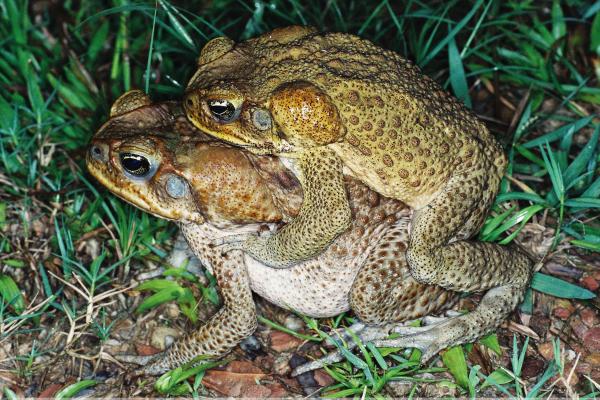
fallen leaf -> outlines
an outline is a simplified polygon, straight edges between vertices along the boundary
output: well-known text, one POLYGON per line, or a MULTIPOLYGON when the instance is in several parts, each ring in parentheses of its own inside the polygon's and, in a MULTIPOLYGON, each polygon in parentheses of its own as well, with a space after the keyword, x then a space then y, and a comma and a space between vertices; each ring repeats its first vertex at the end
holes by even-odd
POLYGON ((284 387, 278 382, 266 380, 270 377, 253 364, 247 361, 233 361, 223 370, 210 370, 206 372, 202 382, 207 388, 218 392, 226 396, 237 397, 250 397, 255 398, 278 397, 286 397, 288 394, 284 387))
POLYGON ((161 352, 161 350, 149 345, 139 343, 141 344, 135 344, 137 354, 141 356, 147 356, 157 354, 161 352))

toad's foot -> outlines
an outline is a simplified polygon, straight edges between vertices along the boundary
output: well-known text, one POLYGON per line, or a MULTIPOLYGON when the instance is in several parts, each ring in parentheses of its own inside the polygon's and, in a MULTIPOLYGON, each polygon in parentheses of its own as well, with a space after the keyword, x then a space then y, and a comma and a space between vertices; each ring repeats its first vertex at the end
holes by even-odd
MULTIPOLYGON (((236 250, 240 250, 248 254, 254 258, 260 260, 262 255, 268 252, 269 236, 260 236, 253 234, 239 234, 235 235, 230 235, 215 239, 210 243, 215 247, 219 247, 223 255, 224 254, 236 250)), ((282 268, 285 266, 275 265, 274 268, 282 268)))
MULTIPOLYGON (((511 285, 505 285, 489 290, 485 295, 476 309, 469 313, 445 319, 433 318, 425 318, 424 322, 434 324, 421 327, 412 327, 395 324, 379 327, 365 327, 356 335, 364 342, 371 342, 378 347, 416 348, 422 351, 421 363, 425 362, 443 349, 461 344, 473 342, 490 331, 498 327, 501 323, 522 299, 526 287, 515 287, 511 285), (392 339, 386 339, 391 332, 402 335, 392 339)), ((300 366, 293 372, 293 376, 315 369, 321 368, 329 363, 340 361, 344 358, 339 350, 322 359, 300 366)))
POLYGON ((362 343, 366 343, 385 338, 389 336, 391 329, 397 325, 395 324, 380 326, 368 326, 361 322, 358 322, 349 327, 333 330, 329 336, 328 343, 337 345, 338 349, 317 360, 300 365, 293 370, 291 375, 295 377, 303 373, 322 368, 327 365, 341 361, 345 358, 340 346, 346 346, 343 348, 349 351, 355 348, 357 344, 353 337, 358 337, 362 343))
POLYGON ((236 234, 220 237, 215 239, 210 243, 214 247, 219 247, 222 253, 225 254, 229 252, 234 250, 251 251, 254 242, 259 239, 257 235, 253 234, 236 234))
MULTIPOLYGON (((188 363, 197 363, 199 359, 203 361, 218 359, 231 351, 242 340, 254 332, 257 324, 256 312, 246 268, 242 253, 234 252, 222 257, 215 256, 212 260, 213 272, 217 282, 223 302, 223 307, 214 315, 196 330, 190 334, 180 339, 162 353, 149 360, 132 358, 133 361, 147 361, 146 365, 138 374, 156 375, 188 363)), ((197 225, 181 225, 182 230, 187 237, 198 238, 197 225)))

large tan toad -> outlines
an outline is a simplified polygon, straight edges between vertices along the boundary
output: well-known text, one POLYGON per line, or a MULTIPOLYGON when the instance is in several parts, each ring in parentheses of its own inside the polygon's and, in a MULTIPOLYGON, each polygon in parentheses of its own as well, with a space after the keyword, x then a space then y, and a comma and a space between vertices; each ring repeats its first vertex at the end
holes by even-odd
MULTIPOLYGON (((299 216, 271 237, 235 236, 221 240, 225 250, 242 249, 259 261, 278 268, 285 268, 318 254, 350 225, 351 215, 342 172, 362 181, 379 194, 403 201, 415 210, 411 223, 409 247, 406 254, 412 275, 417 281, 459 291, 482 291, 510 284, 518 292, 530 278, 532 262, 517 246, 503 246, 466 240, 478 232, 492 204, 506 165, 506 159, 500 146, 482 123, 465 107, 409 61, 366 40, 345 33, 320 33, 308 27, 287 27, 237 44, 226 38, 215 38, 202 49, 197 71, 188 84, 184 105, 188 118, 203 132, 256 153, 278 155, 297 175, 304 191, 304 201, 299 216)), ((506 307, 512 308, 519 299, 515 297, 505 301, 506 307)))

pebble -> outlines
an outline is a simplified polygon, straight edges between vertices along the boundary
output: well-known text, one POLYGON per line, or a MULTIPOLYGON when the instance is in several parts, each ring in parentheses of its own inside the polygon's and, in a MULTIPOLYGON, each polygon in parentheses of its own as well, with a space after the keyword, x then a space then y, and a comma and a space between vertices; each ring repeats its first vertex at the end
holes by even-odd
POLYGON ((583 340, 585 347, 591 351, 595 352, 600 351, 600 327, 595 327, 588 330, 584 336, 583 340))
POLYGON ((325 387, 332 385, 335 381, 324 369, 321 369, 314 371, 314 378, 320 386, 325 387))
POLYGON ((164 350, 172 344, 175 340, 177 338, 181 336, 181 333, 177 330, 173 328, 162 326, 158 326, 153 330, 152 335, 150 341, 151 346, 161 350, 164 350))
POLYGON ((583 338, 589 329, 587 325, 582 322, 582 320, 580 316, 576 316, 570 321, 570 325, 572 330, 576 337, 580 338, 578 339, 583 339, 583 338))
POLYGON ((290 357, 289 354, 287 355, 280 355, 276 358, 275 359, 272 364, 273 368, 273 372, 278 375, 284 376, 288 375, 291 371, 291 366, 290 368, 289 361, 290 357))
POLYGON ((600 321, 597 316, 595 311, 588 307, 586 307, 580 311, 580 316, 583 323, 589 327, 592 327, 599 324, 600 322, 600 321))
POLYGON ((565 308, 561 307, 556 307, 553 312, 555 316, 563 320, 567 320, 570 316, 572 313, 571 311, 565 308))
POLYGON ((586 288, 591 291, 596 291, 600 286, 600 285, 596 279, 595 279, 591 276, 587 276, 582 279, 581 279, 580 283, 586 288))
POLYGON ((166 305, 165 310, 165 315, 170 319, 176 319, 179 317, 180 313, 180 309, 178 305, 174 303, 170 303, 166 305))
POLYGON ((302 344, 303 340, 295 337, 283 332, 279 331, 272 331, 270 335, 270 341, 272 350, 278 352, 282 352, 291 350, 296 348, 302 344))
POLYGON ((285 318, 284 325, 287 328, 294 331, 298 331, 303 329, 304 327, 304 322, 298 317, 294 315, 290 315, 285 318))
POLYGON ((257 338, 253 335, 252 335, 240 341, 240 347, 246 352, 257 352, 261 349, 261 345, 257 338))
POLYGON ((554 357, 554 353, 553 342, 551 341, 547 341, 549 342, 545 342, 538 345, 538 350, 541 356, 546 360, 552 360, 554 357))
POLYGON ((585 357, 584 361, 595 367, 599 367, 600 365, 600 352, 596 352, 589 354, 585 357))
POLYGON ((528 379, 532 378, 537 377, 543 372, 545 366, 545 362, 541 359, 536 357, 526 357, 523 363, 521 375, 522 379, 528 379))

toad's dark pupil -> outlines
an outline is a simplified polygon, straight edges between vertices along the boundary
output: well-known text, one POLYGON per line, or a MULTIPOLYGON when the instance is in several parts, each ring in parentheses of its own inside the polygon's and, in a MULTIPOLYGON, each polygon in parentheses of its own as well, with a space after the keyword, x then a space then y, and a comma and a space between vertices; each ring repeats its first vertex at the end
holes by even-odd
POLYGON ((149 172, 150 168, 150 164, 148 160, 144 157, 140 155, 131 153, 121 153, 120 158, 121 164, 126 171, 133 175, 140 176, 144 176, 149 172))
POLYGON ((217 100, 213 101, 210 101, 208 105, 211 112, 216 118, 220 120, 225 122, 230 121, 233 117, 235 113, 235 109, 234 105, 230 102, 223 100, 217 100))

